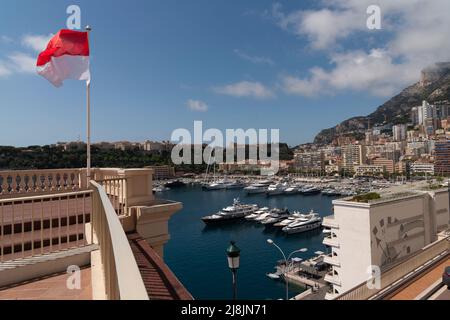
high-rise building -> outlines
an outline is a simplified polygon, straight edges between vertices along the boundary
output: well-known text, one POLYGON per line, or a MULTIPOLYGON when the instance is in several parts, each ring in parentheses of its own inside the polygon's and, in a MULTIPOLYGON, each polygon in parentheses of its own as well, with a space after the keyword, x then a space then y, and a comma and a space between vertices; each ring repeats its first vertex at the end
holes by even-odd
POLYGON ((320 150, 319 151, 301 152, 295 153, 294 156, 294 165, 296 169, 303 170, 323 170, 325 165, 324 158, 324 152, 320 150))
POLYGON ((343 168, 348 171, 354 171, 355 166, 359 166, 365 164, 366 160, 366 149, 364 145, 356 144, 347 144, 349 145, 345 145, 342 149, 342 160, 343 168))
POLYGON ((417 125, 419 123, 418 108, 419 107, 413 107, 411 110, 411 122, 413 125, 417 125))
POLYGON ((434 105, 430 105, 427 101, 423 101, 422 105, 417 107, 418 117, 418 124, 421 125, 426 125, 426 120, 429 119, 437 118, 437 114, 436 109, 434 105))
POLYGON ((406 140, 406 134, 407 126, 404 124, 397 124, 399 125, 394 125, 392 129, 393 131, 393 137, 394 141, 402 141, 406 140))
POLYGON ((441 141, 436 141, 434 150, 435 154, 435 174, 446 174, 450 173, 450 140, 445 140, 441 141))

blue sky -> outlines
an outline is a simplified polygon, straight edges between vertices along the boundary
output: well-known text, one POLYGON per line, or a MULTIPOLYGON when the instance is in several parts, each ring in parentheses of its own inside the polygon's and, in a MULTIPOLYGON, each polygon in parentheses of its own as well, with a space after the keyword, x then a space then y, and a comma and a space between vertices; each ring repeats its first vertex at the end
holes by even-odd
POLYGON ((0 127, 0 145, 24 146, 85 138, 85 88, 82 82, 68 81, 58 90, 34 72, 33 61, 37 56, 39 43, 49 35, 65 27, 67 17, 66 8, 72 4, 80 5, 82 25, 92 24, 91 45, 92 103, 93 141, 168 139, 175 128, 193 129, 193 120, 204 120, 204 128, 279 128, 281 140, 293 145, 310 141, 320 129, 329 127, 351 116, 368 114, 398 90, 418 80, 420 68, 437 61, 450 60, 449 23, 442 6, 448 7, 448 1, 435 0, 427 6, 420 0, 379 1, 383 15, 383 30, 368 30, 366 26, 366 9, 371 1, 359 0, 289 1, 276 2, 267 0, 229 1, 194 0, 186 1, 99 1, 43 1, 3 0, 0 5, 0 103, 3 121, 0 127), (417 38, 425 42, 423 46, 415 45, 417 38))

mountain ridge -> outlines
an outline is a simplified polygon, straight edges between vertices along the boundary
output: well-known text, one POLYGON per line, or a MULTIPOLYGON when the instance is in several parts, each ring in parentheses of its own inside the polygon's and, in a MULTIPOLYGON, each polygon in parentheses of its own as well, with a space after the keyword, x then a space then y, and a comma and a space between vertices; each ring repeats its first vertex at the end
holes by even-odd
POLYGON ((403 123, 407 122, 410 117, 410 112, 413 107, 421 105, 423 100, 433 103, 448 103, 450 100, 450 62, 439 62, 427 67, 421 71, 420 81, 406 88, 380 106, 372 113, 366 116, 356 116, 348 119, 333 127, 327 129, 323 129, 314 139, 314 143, 322 145, 331 143, 339 136, 348 136, 361 137, 367 129, 370 123, 372 125, 386 123, 390 124, 403 123))

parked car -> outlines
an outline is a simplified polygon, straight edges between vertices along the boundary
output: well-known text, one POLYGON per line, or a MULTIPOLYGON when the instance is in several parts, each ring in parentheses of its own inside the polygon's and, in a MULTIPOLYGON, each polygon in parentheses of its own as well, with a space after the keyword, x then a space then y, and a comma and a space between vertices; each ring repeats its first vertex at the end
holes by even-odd
POLYGON ((445 269, 445 270, 442 276, 442 280, 445 286, 446 285, 450 290, 450 266, 447 266, 445 269))

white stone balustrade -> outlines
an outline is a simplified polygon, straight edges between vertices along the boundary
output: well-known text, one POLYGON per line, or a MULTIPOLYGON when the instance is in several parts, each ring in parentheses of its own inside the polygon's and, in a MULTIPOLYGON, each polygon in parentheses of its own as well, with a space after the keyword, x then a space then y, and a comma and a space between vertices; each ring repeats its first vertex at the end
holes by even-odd
POLYGON ((69 192, 83 189, 83 171, 82 169, 51 169, 47 170, 30 170, 8 171, 0 171, 0 195, 2 198, 19 196, 22 195, 36 195, 63 192, 69 192))

